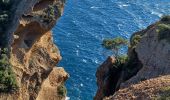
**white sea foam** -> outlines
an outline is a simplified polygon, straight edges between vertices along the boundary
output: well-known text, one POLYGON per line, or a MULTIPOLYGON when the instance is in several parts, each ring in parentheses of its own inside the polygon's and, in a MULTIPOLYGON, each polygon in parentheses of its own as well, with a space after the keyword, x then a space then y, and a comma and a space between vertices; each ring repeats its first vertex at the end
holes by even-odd
POLYGON ((95 62, 97 65, 99 63, 98 59, 95 59, 94 63, 95 62))
POLYGON ((85 59, 81 60, 85 63, 87 63, 87 60, 85 59))
POLYGON ((121 6, 125 7, 130 6, 128 4, 124 4, 121 6))
POLYGON ((79 50, 76 50, 76 55, 79 56, 79 50))
POLYGON ((97 9, 101 7, 91 6, 93 7, 89 7, 92 9, 97 9))
POLYGON ((70 100, 70 97, 66 97, 66 99, 64 100, 70 100))
POLYGON ((84 86, 81 82, 80 86, 83 87, 84 86))
POLYGON ((75 46, 78 48, 81 46, 77 45, 75 46))
POLYGON ((156 15, 160 17, 164 16, 160 13, 155 11, 152 11, 151 14, 156 15))
POLYGON ((117 2, 117 4, 120 8, 129 6, 129 4, 126 4, 122 2, 117 2))

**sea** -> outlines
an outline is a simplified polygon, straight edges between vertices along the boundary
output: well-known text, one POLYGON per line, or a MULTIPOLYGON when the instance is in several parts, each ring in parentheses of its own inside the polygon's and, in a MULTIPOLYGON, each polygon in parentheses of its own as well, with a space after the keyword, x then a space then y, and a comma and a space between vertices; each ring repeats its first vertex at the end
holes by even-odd
POLYGON ((66 82, 67 92, 67 100, 92 100, 97 90, 96 79, 95 75, 96 71, 99 66, 111 53, 111 52, 104 49, 101 44, 103 39, 108 38, 112 38, 120 36, 124 38, 129 39, 132 34, 137 31, 141 30, 145 28, 149 25, 159 20, 161 16, 170 14, 170 0, 67 0, 66 3, 63 15, 58 21, 56 25, 53 29, 54 42, 58 47, 62 56, 62 60, 60 62, 57 66, 64 67, 67 72, 69 73, 70 77, 66 82))

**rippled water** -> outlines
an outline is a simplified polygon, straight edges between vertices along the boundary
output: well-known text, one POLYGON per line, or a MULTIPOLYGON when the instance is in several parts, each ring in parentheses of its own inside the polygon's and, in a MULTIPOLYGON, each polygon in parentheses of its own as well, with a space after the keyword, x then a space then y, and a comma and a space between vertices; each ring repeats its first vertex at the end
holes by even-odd
POLYGON ((65 8, 64 15, 62 16, 53 30, 54 34, 54 39, 60 50, 63 58, 58 66, 63 66, 70 75, 70 77, 66 84, 68 91, 68 95, 70 98, 70 100, 92 100, 97 88, 96 83, 95 73, 97 68, 106 58, 108 54, 104 52, 104 50, 101 45, 102 40, 105 38, 115 37, 118 36, 122 36, 125 38, 129 38, 133 32, 137 31, 144 28, 150 24, 158 20, 162 15, 166 14, 170 14, 170 0, 68 0, 65 8))

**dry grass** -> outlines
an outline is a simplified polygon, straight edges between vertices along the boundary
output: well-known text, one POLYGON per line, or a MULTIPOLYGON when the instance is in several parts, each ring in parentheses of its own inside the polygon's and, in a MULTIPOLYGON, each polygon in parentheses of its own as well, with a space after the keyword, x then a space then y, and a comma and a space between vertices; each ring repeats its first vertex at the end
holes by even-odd
POLYGON ((122 89, 119 90, 115 95, 105 99, 108 100, 154 100, 152 99, 161 100, 170 100, 169 95, 170 97, 170 75, 166 75, 168 76, 163 76, 156 78, 151 79, 144 81, 140 82, 140 83, 132 85, 130 87, 122 89))

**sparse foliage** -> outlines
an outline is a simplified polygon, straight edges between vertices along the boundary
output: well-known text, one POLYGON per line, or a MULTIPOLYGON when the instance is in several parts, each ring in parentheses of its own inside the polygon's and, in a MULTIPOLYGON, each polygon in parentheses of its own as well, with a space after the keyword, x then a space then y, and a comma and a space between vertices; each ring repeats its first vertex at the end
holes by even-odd
POLYGON ((120 53, 119 52, 121 48, 128 45, 128 41, 127 40, 120 37, 116 37, 118 38, 108 39, 104 39, 102 44, 104 48, 108 49, 113 51, 113 55, 116 57, 118 57, 120 53))
POLYGON ((165 23, 169 23, 170 25, 170 16, 166 15, 161 18, 161 22, 165 23))
POLYGON ((170 42, 170 25, 168 24, 159 24, 158 26, 158 30, 157 30, 159 34, 158 35, 158 40, 162 40, 165 39, 169 42, 170 42))
POLYGON ((59 96, 64 97, 66 96, 67 92, 66 88, 63 84, 59 86, 57 90, 59 95, 59 96))
POLYGON ((53 21, 55 20, 57 7, 54 5, 49 5, 45 10, 44 8, 43 14, 39 17, 41 17, 43 22, 48 24, 53 21))
POLYGON ((155 99, 158 100, 170 100, 170 86, 166 87, 163 87, 160 92, 160 94, 158 98, 155 99))
POLYGON ((131 48, 137 47, 136 46, 140 41, 142 37, 141 35, 135 35, 132 37, 131 48))
POLYGON ((17 83, 15 78, 16 78, 14 74, 10 64, 9 61, 7 54, 8 50, 9 49, 5 48, 1 50, 0 61, 0 92, 9 92, 14 90, 17 89, 17 83))
POLYGON ((114 64, 115 67, 120 67, 125 66, 123 65, 129 61, 127 60, 129 60, 127 55, 123 55, 116 57, 116 62, 114 64))

